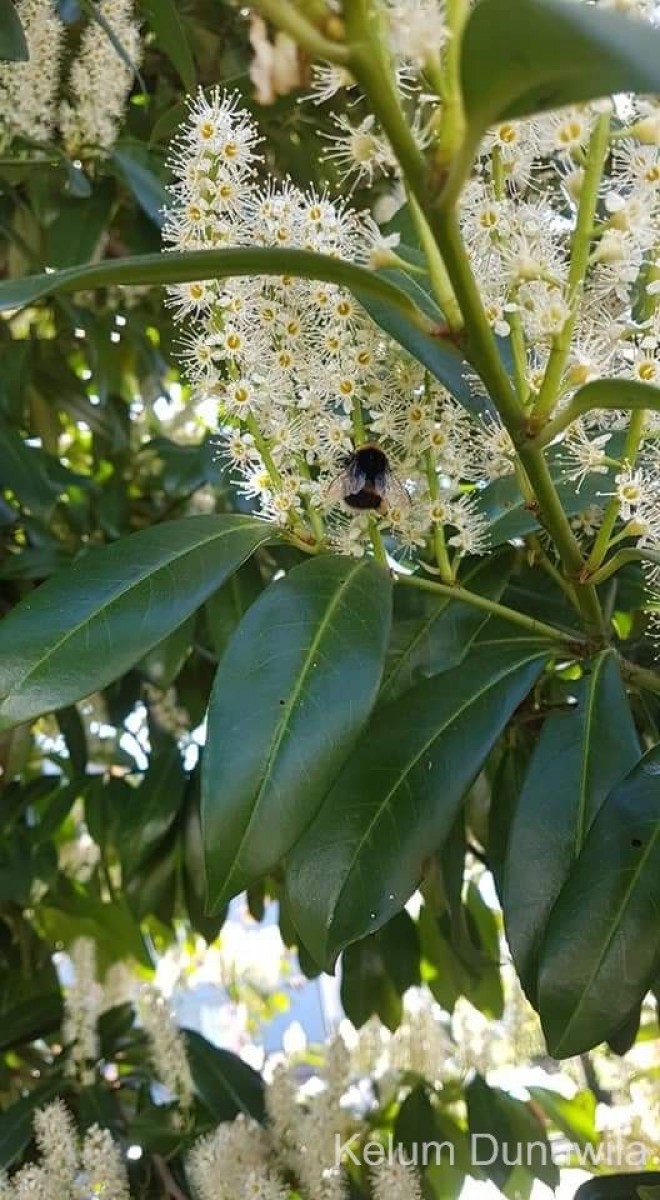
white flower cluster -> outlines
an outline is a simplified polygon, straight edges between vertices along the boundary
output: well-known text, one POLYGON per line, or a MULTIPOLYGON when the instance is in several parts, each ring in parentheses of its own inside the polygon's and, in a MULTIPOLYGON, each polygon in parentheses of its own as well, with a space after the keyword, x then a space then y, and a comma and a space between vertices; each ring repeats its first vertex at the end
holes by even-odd
MULTIPOLYGON (((296 531, 319 531, 327 518, 333 543, 343 552, 361 555, 368 543, 373 516, 361 512, 349 519, 335 495, 349 455, 363 444, 377 442, 387 455, 397 487, 392 489, 380 518, 403 547, 423 546, 433 531, 446 529, 447 541, 459 556, 485 549, 484 526, 472 497, 463 493, 463 485, 487 472, 484 430, 415 362, 377 328, 346 288, 287 276, 194 281, 169 288, 169 300, 177 319, 188 324, 180 353, 198 403, 207 408, 210 397, 217 400, 224 455, 242 481, 242 492, 257 501, 264 516, 296 531)), ((176 176, 164 236, 171 249, 182 250, 251 246, 296 248, 364 264, 383 251, 383 240, 372 220, 323 195, 301 191, 290 183, 257 183, 258 134, 248 114, 218 90, 192 100, 189 116, 175 143, 171 165, 176 176)))
POLYGON ((92 18, 83 31, 79 52, 72 61, 67 80, 60 76, 65 47, 65 27, 59 18, 54 0, 17 0, 17 12, 25 33, 29 51, 27 62, 0 63, 0 148, 6 148, 15 139, 43 143, 53 140, 59 130, 66 153, 75 158, 102 157, 110 152, 118 136, 121 121, 133 82, 133 73, 108 36, 107 29, 111 30, 129 61, 138 67, 142 56, 141 43, 132 0, 100 0, 98 12, 106 27, 92 18), (63 87, 66 99, 59 99, 63 87))
POLYGON ((69 1048, 68 1069, 84 1085, 94 1082, 95 1068, 100 1052, 97 1025, 99 1016, 103 1010, 103 988, 97 980, 95 941, 87 937, 80 937, 72 943, 69 953, 75 977, 64 992, 64 1018, 62 1032, 64 1044, 69 1048))
POLYGON ((63 26, 56 13, 53 0, 18 0, 16 10, 25 34, 29 55, 27 62, 0 63, 0 147, 4 147, 16 136, 44 142, 52 136, 57 120, 57 101, 63 40, 63 26))
POLYGON ((99 22, 91 20, 83 33, 79 54, 72 64, 67 87, 69 99, 62 102, 60 110, 60 125, 66 153, 76 157, 102 156, 110 152, 117 139, 126 103, 132 87, 134 72, 129 63, 139 67, 141 60, 141 41, 133 10, 133 0, 100 0, 99 13, 122 47, 126 58, 122 58, 99 22))
POLYGON ((194 1093, 194 1087, 183 1040, 167 1001, 154 987, 146 985, 141 990, 136 1003, 141 1024, 147 1035, 154 1068, 159 1081, 163 1085, 184 1111, 190 1108, 194 1093))
POLYGON ((35 1114, 34 1123, 35 1137, 41 1161, 24 1166, 10 1178, 0 1179, 0 1197, 4 1200, 89 1200, 93 1196, 103 1200, 130 1200, 128 1177, 119 1146, 113 1140, 109 1131, 94 1125, 88 1129, 80 1146, 72 1116, 61 1100, 57 1100, 35 1114))
POLYGON ((185 1169, 196 1200, 285 1200, 291 1193, 285 1181, 293 1175, 305 1200, 341 1200, 345 1193, 343 1179, 336 1163, 336 1136, 342 1139, 350 1134, 353 1123, 340 1104, 349 1082, 350 1059, 343 1041, 337 1039, 327 1047, 325 1065, 314 1093, 301 1088, 294 1069, 280 1063, 266 1092, 268 1126, 265 1130, 254 1121, 241 1116, 198 1141, 189 1155, 185 1169))

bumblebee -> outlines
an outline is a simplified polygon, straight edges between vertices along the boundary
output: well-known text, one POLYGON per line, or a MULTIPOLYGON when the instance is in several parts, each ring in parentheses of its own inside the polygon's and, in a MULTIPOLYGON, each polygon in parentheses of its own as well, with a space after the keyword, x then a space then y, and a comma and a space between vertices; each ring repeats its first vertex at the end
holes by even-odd
POLYGON ((392 473, 388 457, 384 450, 376 443, 365 443, 347 457, 343 473, 331 485, 329 496, 331 502, 341 501, 350 511, 370 511, 385 513, 393 502, 408 507, 410 500, 408 494, 392 473))

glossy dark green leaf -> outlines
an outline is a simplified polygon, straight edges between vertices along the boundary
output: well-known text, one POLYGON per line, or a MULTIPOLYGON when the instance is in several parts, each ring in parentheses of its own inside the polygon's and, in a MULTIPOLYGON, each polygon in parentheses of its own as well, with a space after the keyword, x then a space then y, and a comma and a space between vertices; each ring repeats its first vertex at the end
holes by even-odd
POLYGON ((374 561, 325 556, 304 562, 271 586, 248 610, 219 664, 208 712, 207 739, 202 766, 202 814, 209 907, 214 908, 277 865, 315 814, 373 706, 381 676, 391 621, 391 579, 374 561))
POLYGON ((180 77, 186 92, 193 93, 196 87, 196 74, 194 62, 187 37, 184 24, 179 14, 175 0, 140 0, 140 6, 146 17, 149 25, 154 33, 159 47, 170 60, 180 77))
POLYGON ((27 61, 29 57, 29 51, 21 23, 12 0, 0 0, 0 61, 5 62, 27 61))
POLYGON ((557 1058, 583 1052, 615 1033, 635 1010, 657 974, 660 955, 660 751, 657 746, 646 754, 626 779, 611 791, 593 822, 580 853, 552 911, 540 952, 539 989, 539 1010, 550 1052, 557 1058))
POLYGON ((154 755, 139 787, 134 789, 132 803, 128 805, 123 815, 119 832, 121 848, 122 868, 129 876, 169 834, 181 811, 186 783, 186 779, 178 746, 172 742, 161 752, 154 755))
POLYGON ((190 651, 194 635, 195 614, 192 614, 187 620, 157 645, 139 662, 138 667, 152 685, 163 691, 169 688, 178 676, 190 651))
POLYGON ((379 947, 374 936, 361 940, 348 947, 342 957, 340 994, 343 1011, 356 1028, 360 1028, 375 1014, 384 1026, 393 1032, 400 1024, 403 1012, 401 996, 387 970, 379 947))
POLYGON ((7 489, 13 492, 19 504, 29 511, 48 520, 51 516, 59 495, 64 491, 62 486, 51 479, 48 474, 45 455, 40 449, 27 445, 17 430, 0 418, 0 439, 2 447, 2 459, 0 463, 0 492, 7 489))
POLYGON ((150 1104, 135 1115, 128 1123, 126 1135, 130 1143, 140 1145, 150 1153, 169 1158, 177 1154, 181 1149, 186 1137, 180 1118, 180 1111, 177 1106, 161 1104, 157 1105, 150 1104))
POLYGON ((614 1053, 622 1056, 628 1053, 635 1043, 640 1030, 643 1000, 641 1001, 618 1029, 607 1038, 607 1045, 614 1053))
POLYGON ((227 1121, 242 1113, 260 1122, 265 1120, 264 1086, 260 1075, 234 1053, 217 1048, 193 1030, 183 1029, 188 1059, 196 1091, 216 1121, 227 1121))
POLYGON ((59 292, 75 292, 90 288, 132 284, 157 285, 218 277, 293 274, 302 278, 321 279, 346 286, 354 292, 375 297, 400 311, 434 345, 435 339, 429 331, 429 322, 406 292, 375 272, 340 259, 303 250, 274 248, 234 247, 224 250, 196 251, 145 254, 123 259, 111 260, 85 267, 77 267, 0 282, 0 311, 20 307, 59 292))
MULTIPOLYGON (((438 599, 425 592, 399 586, 394 593, 394 618, 391 642, 378 703, 388 703, 424 677, 434 675, 458 665, 464 659, 475 637, 488 619, 488 614, 470 605, 442 598, 438 599)), ((459 582, 468 590, 499 601, 511 571, 515 555, 512 550, 500 554, 477 559, 467 564, 459 582)))
POLYGON ((9 1167, 17 1161, 32 1139, 33 1133, 33 1121, 35 1110, 47 1104, 61 1089, 61 1081, 55 1078, 42 1086, 38 1087, 22 1098, 5 1108, 0 1115, 0 1169, 9 1167))
POLYGON ((462 46, 461 71, 467 119, 474 141, 497 119, 519 117, 620 92, 654 93, 660 91, 660 32, 647 24, 591 5, 571 3, 567 0, 480 0, 468 21, 462 46))
POLYGON ((320 812, 292 852, 287 867, 287 885, 295 924, 310 953, 323 965, 333 963, 339 951, 350 942, 381 927, 402 907, 419 881, 425 860, 442 844, 454 822, 462 798, 510 716, 526 696, 543 667, 548 651, 520 643, 470 655, 458 669, 422 682, 389 706, 377 711, 327 797, 320 812))
POLYGON ((597 1146, 600 1136, 596 1129, 596 1099, 591 1091, 582 1091, 570 1099, 548 1088, 530 1086, 528 1090, 531 1097, 540 1107, 555 1127, 565 1135, 572 1143, 580 1147, 597 1146))
POLYGON ((110 1129, 116 1138, 120 1138, 124 1131, 124 1123, 117 1095, 105 1082, 81 1087, 77 1094, 77 1110, 78 1124, 81 1130, 85 1131, 95 1125, 103 1129, 110 1129))
POLYGON ((24 997, 9 1009, 0 1011, 0 1051, 4 1051, 14 1046, 48 1036, 56 1030, 61 1022, 63 1013, 62 998, 59 989, 53 987, 53 981, 49 976, 43 977, 35 976, 35 994, 24 997), (37 988, 40 983, 47 985, 37 988))
MULTIPOLYGON (((489 538, 492 546, 496 547, 514 538, 520 537, 539 529, 537 515, 527 504, 520 491, 516 478, 511 474, 494 481, 478 494, 478 505, 489 524, 489 538)), ((602 495, 612 490, 608 474, 590 474, 580 487, 577 481, 566 479, 561 463, 556 456, 550 459, 550 469, 562 506, 569 517, 585 511, 591 505, 599 502, 602 495)))
POLYGON ((102 687, 119 676, 188 617, 272 533, 262 521, 233 515, 229 516, 197 516, 147 529, 106 547, 94 549, 33 592, 0 623, 0 725, 7 727, 77 700, 102 687))
POLYGON ((56 269, 88 262, 93 259, 110 218, 111 210, 115 199, 116 187, 112 181, 105 180, 102 184, 96 186, 91 195, 78 198, 64 196, 60 199, 56 219, 47 226, 45 252, 49 264, 56 269))
POLYGON ((500 900, 503 892, 506 855, 511 827, 518 805, 532 750, 532 738, 516 729, 511 740, 504 747, 491 782, 488 821, 487 856, 488 864, 493 876, 500 900))
POLYGON ((220 656, 226 648, 229 640, 251 605, 258 597, 264 589, 264 583, 256 559, 251 559, 229 579, 225 585, 211 596, 204 607, 204 622, 210 644, 216 655, 220 656))
MULTIPOLYGON (((183 900, 192 929, 210 943, 217 937, 226 917, 226 908, 211 917, 206 914, 206 893, 204 873, 204 846, 202 836, 199 806, 199 770, 190 779, 187 792, 182 834, 182 846, 181 865, 183 900)), ((249 909, 255 920, 262 920, 263 914, 257 916, 249 909)))
POLYGON ((532 998, 535 993, 539 951, 553 906, 580 852, 591 825, 612 787, 627 775, 640 756, 639 743, 619 668, 617 655, 607 650, 596 657, 588 668, 589 674, 570 688, 575 704, 548 716, 529 767, 510 831, 504 875, 503 906, 507 936, 521 982, 532 998))
POLYGON ((511 1096, 499 1088, 491 1087, 478 1074, 466 1089, 469 1128, 476 1162, 482 1164, 489 1176, 500 1189, 504 1189, 509 1181, 513 1167, 520 1165, 553 1189, 559 1181, 559 1170, 554 1162, 544 1128, 528 1104, 511 1096))
MULTIPOLYGON (((172 200, 162 181, 150 166, 131 152, 128 146, 122 145, 115 148, 112 155, 112 161, 119 175, 131 192, 144 212, 158 228, 162 228, 165 217, 164 210, 172 200)), ((155 0, 160 4, 163 0, 155 0)))
POLYGON ((660 1171, 642 1171, 615 1175, 597 1176, 582 1183, 575 1194, 575 1200, 658 1200, 653 1194, 660 1189, 660 1171))

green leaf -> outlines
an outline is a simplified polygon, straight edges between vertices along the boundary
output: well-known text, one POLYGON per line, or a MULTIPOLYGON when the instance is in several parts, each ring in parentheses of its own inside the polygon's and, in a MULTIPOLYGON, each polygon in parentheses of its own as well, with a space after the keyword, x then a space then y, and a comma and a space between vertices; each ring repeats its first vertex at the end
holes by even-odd
POLYGON ((153 756, 148 769, 139 788, 133 789, 133 800, 123 813, 119 834, 121 841, 120 852, 123 871, 127 877, 140 867, 170 832, 181 810, 186 782, 179 749, 176 743, 172 743, 164 751, 153 756))
POLYGON ((657 1200, 657 1193, 660 1189, 660 1171, 643 1171, 641 1172, 629 1172, 619 1175, 596 1176, 582 1183, 575 1194, 574 1200, 657 1200))
POLYGON ((34 981, 36 993, 38 985, 42 984, 37 994, 24 997, 10 1009, 0 1011, 0 1051, 4 1051, 16 1045, 33 1041, 38 1038, 46 1037, 59 1027, 63 1016, 62 998, 59 988, 52 988, 53 980, 45 972, 47 988, 43 988, 44 976, 37 976, 34 981))
POLYGON ((49 477, 46 457, 40 449, 26 444, 23 438, 17 430, 0 418, 0 440, 2 447, 2 474, 0 478, 0 495, 6 488, 13 492, 19 504, 31 512, 49 521, 58 498, 64 490, 63 486, 49 477))
POLYGON ((559 1183, 559 1171, 553 1160, 550 1147, 542 1125, 527 1103, 516 1099, 499 1088, 490 1087, 481 1076, 477 1075, 466 1089, 469 1128, 477 1163, 482 1159, 487 1173, 499 1189, 504 1188, 509 1180, 513 1163, 522 1166, 553 1189, 559 1183))
MULTIPOLYGON (((120 145, 114 149, 111 159, 121 178, 132 193, 142 209, 158 228, 162 228, 165 219, 164 210, 171 201, 170 195, 162 182, 150 167, 140 161, 131 151, 128 145, 120 145)), ((155 0, 160 5, 164 0, 155 0)))
POLYGON ((196 770, 189 783, 184 819, 181 869, 182 873, 183 898, 186 910, 192 929, 210 943, 217 937, 226 917, 226 909, 211 917, 206 915, 205 906, 204 853, 199 806, 199 774, 196 770))
POLYGON ((0 0, 0 61, 10 62, 27 61, 29 57, 28 47, 21 23, 12 0, 0 0))
POLYGON ((462 47, 461 72, 470 143, 474 145, 488 126, 498 120, 520 117, 621 92, 652 93, 660 92, 660 32, 647 23, 590 5, 553 0, 480 0, 467 23, 462 47))
POLYGON ((62 1088, 61 1080, 54 1078, 44 1085, 37 1088, 5 1109, 0 1115, 0 1169, 9 1167, 18 1160, 32 1139, 33 1131, 33 1119, 35 1110, 49 1102, 62 1088))
POLYGON ((629 776, 610 793, 593 822, 579 856, 553 909, 540 953, 539 988, 539 1011, 550 1052, 557 1058, 584 1052, 615 1033, 629 1018, 656 977, 660 955, 658 916, 660 909, 660 747, 656 746, 642 758, 629 776))
POLYGON ((159 47, 172 63, 180 77, 186 92, 193 93, 196 87, 196 72, 191 50, 188 42, 184 25, 179 14, 174 0, 140 0, 140 5, 155 36, 159 47))
POLYGON ((228 580, 226 584, 209 598, 204 609, 204 622, 210 644, 218 658, 225 650, 230 638, 252 604, 264 590, 264 584, 258 564, 255 559, 251 559, 228 580))
POLYGON ((374 561, 325 556, 304 562, 268 588, 248 610, 220 662, 209 705, 207 741, 202 762, 202 818, 209 906, 212 910, 277 865, 314 816, 373 706, 382 672, 391 619, 391 579, 374 561))
POLYGON ((178 676, 190 651, 194 636, 195 614, 192 614, 187 620, 152 649, 138 664, 138 669, 145 675, 149 682, 161 690, 167 690, 178 676))
POLYGON ((200 1097, 216 1121, 227 1121, 242 1113, 260 1122, 265 1120, 264 1086, 260 1075, 241 1059, 233 1053, 217 1048, 199 1034, 189 1029, 183 1029, 187 1055, 195 1087, 200 1097))
POLYGON ((570 1141, 581 1148, 598 1145, 600 1138, 595 1126, 596 1108, 596 1099, 591 1091, 580 1092, 570 1100, 560 1093, 541 1087, 530 1086, 528 1090, 532 1099, 537 1103, 552 1122, 570 1141))
MULTIPOLYGON (((492 482, 478 494, 478 506, 489 524, 488 535, 491 546, 496 547, 514 538, 521 537, 540 528, 536 513, 528 505, 519 489, 518 482, 514 475, 508 475, 492 482)), ((611 487, 608 474, 590 474, 580 487, 577 481, 567 479, 560 460, 556 456, 554 460, 550 459, 549 464, 560 502, 567 516, 573 516, 587 509, 592 504, 597 502, 611 487)))
POLYGON ((606 650, 593 660, 589 675, 570 688, 576 703, 547 717, 531 761, 510 831, 504 875, 503 908, 507 937, 521 982, 533 1000, 536 989, 539 950, 555 902, 579 854, 592 823, 612 787, 627 775, 639 758, 639 742, 618 665, 618 655, 606 650))
POLYGON ((0 311, 22 307, 53 294, 116 285, 158 285, 202 279, 242 276, 291 274, 303 278, 327 280, 345 286, 354 292, 379 298, 400 311, 431 340, 432 324, 406 293, 373 271, 330 256, 294 249, 244 247, 219 250, 157 253, 138 256, 9 280, 0 283, 0 311))
POLYGON ((421 683, 375 715, 329 793, 317 817, 294 848, 287 867, 287 885, 294 922, 308 949, 320 964, 331 964, 345 945, 379 928, 401 908, 417 885, 426 859, 441 845, 453 825, 461 800, 507 721, 526 695, 541 671, 548 652, 522 642, 472 655, 458 668, 421 683))
MULTIPOLYGON (((434 675, 458 665, 464 659, 475 637, 488 619, 488 614, 467 604, 433 597, 427 593, 408 588, 396 588, 394 596, 394 621, 391 643, 378 702, 387 704, 423 678, 434 675)), ((470 591, 499 601, 512 569, 515 553, 506 551, 502 554, 479 558, 468 563, 458 582, 470 591)))
POLYGON ((119 677, 151 648, 176 628, 261 544, 273 534, 262 521, 234 515, 214 516, 204 514, 140 531, 107 547, 93 549, 30 594, 0 623, 0 727, 8 727, 78 700, 119 677))
POLYGON ((66 196, 60 197, 56 219, 46 227, 45 260, 56 269, 89 262, 94 256, 108 223, 115 198, 116 188, 112 181, 107 179, 96 187, 89 197, 77 198, 66 196))
POLYGON ((402 1014, 401 998, 407 990, 420 984, 420 944, 416 925, 404 909, 375 934, 347 947, 342 959, 341 999, 346 1016, 359 1028, 375 1013, 391 1031, 398 1027, 402 1014))

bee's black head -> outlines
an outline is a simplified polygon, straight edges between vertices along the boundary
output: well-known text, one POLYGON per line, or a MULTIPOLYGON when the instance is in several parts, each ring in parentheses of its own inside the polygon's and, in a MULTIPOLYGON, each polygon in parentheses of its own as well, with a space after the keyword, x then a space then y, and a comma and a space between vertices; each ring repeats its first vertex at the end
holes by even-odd
POLYGON ((352 457, 354 463, 367 479, 372 482, 381 477, 387 475, 389 468, 388 458, 384 451, 374 444, 370 443, 356 449, 352 457))

